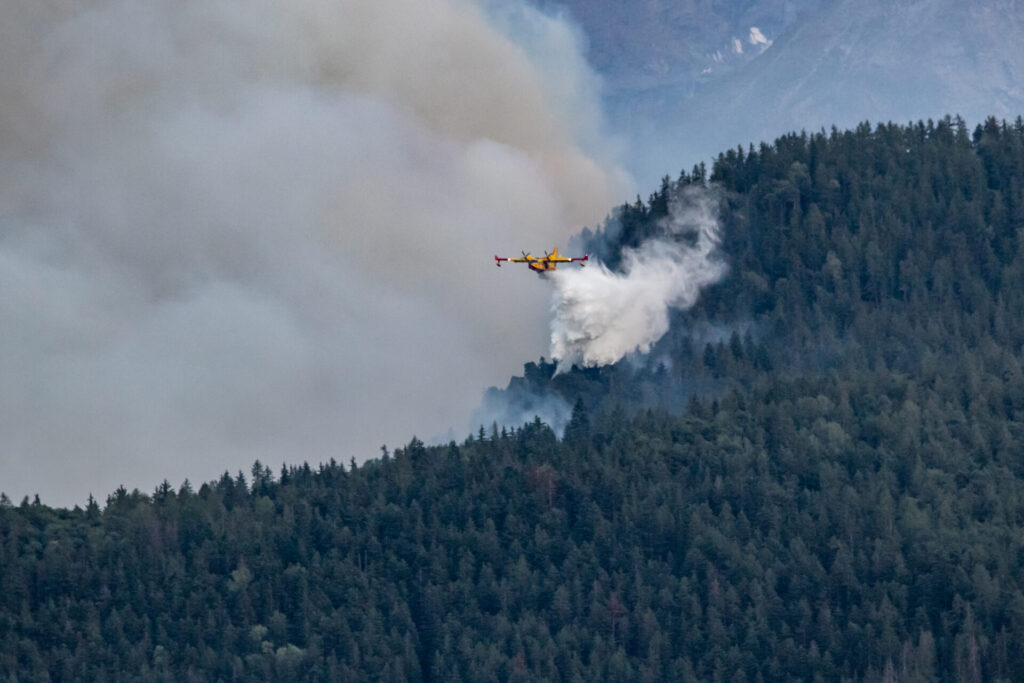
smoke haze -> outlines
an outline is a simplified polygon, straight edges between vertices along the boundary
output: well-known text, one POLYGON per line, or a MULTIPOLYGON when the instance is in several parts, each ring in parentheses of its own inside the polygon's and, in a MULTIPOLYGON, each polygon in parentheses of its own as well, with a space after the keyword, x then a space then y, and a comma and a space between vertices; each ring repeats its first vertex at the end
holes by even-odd
POLYGON ((499 429, 503 427, 513 430, 538 418, 550 427, 560 438, 572 416, 572 406, 560 395, 550 390, 541 390, 529 386, 519 378, 513 378, 505 390, 492 387, 485 393, 481 404, 474 413, 470 423, 476 427, 484 427, 486 433, 496 425, 499 429))
POLYGON ((716 202, 709 191, 692 187, 686 189, 670 203, 669 215, 661 226, 664 235, 644 242, 637 248, 623 250, 622 272, 613 272, 598 262, 592 268, 559 270, 552 274, 555 285, 552 301, 551 356, 559 362, 559 372, 573 365, 594 366, 610 364, 635 351, 646 352, 669 330, 669 309, 687 309, 693 306, 703 288, 721 279, 727 268, 716 252, 720 242, 716 202))
POLYGON ((13 0, 0 7, 0 414, 0 489, 15 497, 38 491, 48 504, 72 504, 124 485, 148 490, 163 478, 202 480, 252 464, 373 457, 380 446, 464 424, 485 387, 508 377, 545 345, 547 285, 533 277, 495 277, 491 253, 549 247, 602 217, 630 188, 602 140, 596 79, 583 62, 574 29, 523 4, 496 8, 467 0, 294 0, 288 2, 217 0, 13 0))

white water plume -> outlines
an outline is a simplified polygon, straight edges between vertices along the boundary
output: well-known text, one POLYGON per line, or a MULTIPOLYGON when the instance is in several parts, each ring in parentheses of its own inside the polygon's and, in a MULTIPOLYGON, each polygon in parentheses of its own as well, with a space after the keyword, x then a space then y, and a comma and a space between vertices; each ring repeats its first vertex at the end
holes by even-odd
POLYGON ((668 216, 661 225, 663 235, 643 242, 637 249, 624 249, 622 272, 613 272, 600 263, 588 268, 560 270, 553 274, 555 286, 552 304, 554 318, 551 324, 551 356, 559 361, 559 371, 573 365, 596 366, 614 363, 633 351, 645 352, 668 331, 670 309, 689 309, 695 304, 702 289, 722 278, 728 269, 718 253, 720 234, 716 202, 710 191, 688 187, 671 202, 668 216))

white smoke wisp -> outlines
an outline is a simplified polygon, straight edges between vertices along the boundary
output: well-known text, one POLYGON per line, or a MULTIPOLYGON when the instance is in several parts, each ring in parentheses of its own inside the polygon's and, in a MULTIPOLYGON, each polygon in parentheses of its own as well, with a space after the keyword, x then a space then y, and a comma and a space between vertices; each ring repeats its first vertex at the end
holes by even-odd
POLYGON ((15 498, 38 491, 47 504, 81 503, 91 490, 100 500, 120 484, 149 491, 162 479, 200 481, 253 464, 374 458, 383 442, 393 445, 464 423, 485 387, 506 379, 546 343, 546 288, 534 279, 494 269, 492 253, 540 248, 600 219, 627 188, 614 160, 601 148, 599 96, 575 29, 520 2, 502 4, 502 16, 491 16, 489 0, 9 0, 0 4, 0 375, 0 489, 15 498))
POLYGON ((553 275, 555 286, 552 302, 551 356, 559 362, 559 372, 573 365, 594 366, 613 364, 633 351, 646 352, 669 330, 669 312, 673 309, 685 310, 693 306, 703 288, 721 279, 728 269, 718 253, 720 233, 716 202, 708 190, 689 188, 671 202, 669 215, 662 225, 663 235, 624 252, 622 272, 613 272, 599 262, 593 268, 558 270, 553 275))

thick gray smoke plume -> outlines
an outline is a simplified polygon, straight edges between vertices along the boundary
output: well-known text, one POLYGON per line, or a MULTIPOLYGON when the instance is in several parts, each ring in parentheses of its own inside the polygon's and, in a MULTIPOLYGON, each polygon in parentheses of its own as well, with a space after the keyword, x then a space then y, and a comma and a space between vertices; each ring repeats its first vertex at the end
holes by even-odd
POLYGON ((623 253, 622 272, 613 272, 600 263, 584 269, 566 269, 553 272, 555 287, 552 302, 554 317, 551 324, 551 356, 559 361, 559 371, 572 365, 595 366, 614 363, 633 351, 645 352, 669 330, 669 309, 686 309, 693 306, 703 288, 719 280, 727 270, 717 251, 720 241, 716 202, 708 190, 689 187, 670 203, 669 215, 661 226, 663 234, 623 253))
POLYGON ((506 378, 544 346, 546 287, 536 279, 494 271, 492 253, 543 248, 601 217, 626 189, 601 148, 597 84, 581 58, 576 33, 562 22, 517 3, 492 8, 482 0, 9 0, 0 5, 0 400, 0 489, 15 497, 38 490, 48 503, 82 502, 90 490, 101 498, 120 483, 149 489, 162 479, 199 481, 252 464, 372 457, 380 447, 464 424, 484 387, 506 378))

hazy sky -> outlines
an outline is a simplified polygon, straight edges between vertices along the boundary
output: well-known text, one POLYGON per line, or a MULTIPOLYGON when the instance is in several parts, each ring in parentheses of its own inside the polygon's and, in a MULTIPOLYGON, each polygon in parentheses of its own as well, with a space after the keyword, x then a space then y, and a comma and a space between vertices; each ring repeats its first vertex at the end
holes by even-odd
POLYGON ((0 488, 13 498, 37 492, 51 505, 82 503, 90 491, 101 500, 120 484, 150 492, 161 480, 200 482, 252 464, 373 458, 382 443, 399 446, 414 435, 428 439, 453 427, 461 437, 485 387, 500 383, 547 349, 549 286, 526 272, 493 268, 492 254, 563 246, 584 225, 595 225, 632 190, 602 130, 597 80, 581 59, 578 36, 567 24, 511 2, 488 6, 467 0, 91 0, 9 0, 0 6, 0 404, 0 488))

